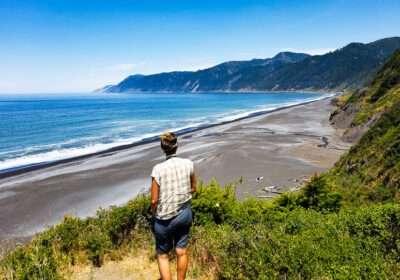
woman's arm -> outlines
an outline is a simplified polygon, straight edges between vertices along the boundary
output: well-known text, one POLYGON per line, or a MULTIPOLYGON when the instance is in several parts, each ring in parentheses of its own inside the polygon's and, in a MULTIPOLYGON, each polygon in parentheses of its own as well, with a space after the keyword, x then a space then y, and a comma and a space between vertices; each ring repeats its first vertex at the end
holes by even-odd
POLYGON ((190 175, 191 187, 191 193, 194 194, 192 193, 196 192, 196 187, 197 185, 195 173, 194 172, 190 175))
POLYGON ((151 210, 153 214, 155 214, 157 209, 159 196, 159 186, 156 181, 152 177, 151 190, 151 201, 150 199, 151 205, 151 210))

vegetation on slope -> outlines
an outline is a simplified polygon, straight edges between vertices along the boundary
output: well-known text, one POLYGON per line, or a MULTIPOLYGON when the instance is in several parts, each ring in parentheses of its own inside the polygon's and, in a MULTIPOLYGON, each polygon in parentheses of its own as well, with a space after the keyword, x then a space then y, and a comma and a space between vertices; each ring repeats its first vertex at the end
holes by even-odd
POLYGON ((400 49, 396 50, 387 62, 365 86, 360 88, 341 97, 337 100, 339 107, 333 114, 331 118, 335 125, 343 114, 350 121, 347 125, 348 129, 344 134, 351 134, 353 130, 361 125, 367 124, 370 126, 379 118, 380 114, 393 106, 400 101, 400 49))
POLYGON ((374 78, 362 89, 356 91, 342 98, 339 102, 340 108, 333 114, 332 119, 336 119, 342 114, 349 118, 350 125, 344 135, 349 135, 355 131, 359 132, 371 125, 371 127, 361 138, 357 144, 335 164, 334 168, 324 176, 328 178, 338 191, 345 193, 348 200, 354 202, 361 203, 365 201, 383 201, 392 200, 400 197, 399 189, 400 185, 400 48, 392 56, 374 78))
POLYGON ((367 44, 357 43, 352 43, 342 48, 328 54, 313 56, 294 64, 286 65, 272 72, 267 76, 257 85, 257 89, 294 90, 307 89, 314 90, 318 89, 327 90, 349 90, 361 85, 366 82, 385 61, 397 48, 400 48, 400 38, 387 38, 367 44))
MULTIPOLYGON (((298 195, 299 206, 284 207, 281 201, 272 203, 249 198, 243 202, 235 201, 234 184, 222 188, 214 181, 208 186, 200 186, 193 200, 194 224, 191 235, 190 255, 192 263, 189 273, 191 277, 201 279, 203 275, 211 275, 217 279, 295 279, 328 278, 343 279, 376 278, 394 279, 399 278, 400 204, 375 205, 356 209, 350 208, 339 209, 336 198, 332 198, 325 190, 321 191, 311 184, 298 195)), ((1 271, 5 279, 61 279, 68 276, 68 268, 90 261, 97 267, 109 259, 118 259, 127 246, 135 247, 137 251, 153 249, 149 196, 140 196, 124 206, 99 211, 97 217, 82 219, 68 217, 61 223, 36 236, 30 243, 4 256, 1 260, 1 271)))

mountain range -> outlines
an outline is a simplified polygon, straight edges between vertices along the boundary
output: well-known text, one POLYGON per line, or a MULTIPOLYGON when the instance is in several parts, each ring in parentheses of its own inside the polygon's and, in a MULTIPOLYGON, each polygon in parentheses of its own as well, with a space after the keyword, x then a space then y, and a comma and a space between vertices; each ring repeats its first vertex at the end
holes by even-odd
POLYGON ((255 59, 248 61, 229 61, 206 69, 195 71, 178 71, 147 75, 131 75, 116 85, 110 85, 97 90, 97 92, 116 92, 129 93, 152 92, 241 92, 264 91, 297 91, 301 90, 314 91, 335 91, 350 90, 358 87, 366 82, 396 49, 400 48, 400 37, 390 37, 366 44, 360 43, 352 43, 334 51, 323 55, 316 55, 312 56, 304 53, 282 52, 272 58, 262 59, 255 59))

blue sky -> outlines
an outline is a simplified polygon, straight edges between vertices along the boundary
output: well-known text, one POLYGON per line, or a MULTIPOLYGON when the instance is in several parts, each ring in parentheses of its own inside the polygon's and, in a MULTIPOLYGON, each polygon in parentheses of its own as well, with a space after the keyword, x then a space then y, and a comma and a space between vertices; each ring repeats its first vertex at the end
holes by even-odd
POLYGON ((175 1, 161 0, 122 1, 58 0, 49 1, 19 0, 0 0, 0 93, 19 93, 86 92, 108 84, 114 84, 131 74, 145 74, 176 70, 195 70, 205 68, 229 60, 241 60, 270 57, 281 51, 287 50, 319 54, 341 47, 351 42, 370 42, 381 38, 400 35, 400 0, 382 0, 266 1, 246 0, 242 1, 192 0, 175 1))

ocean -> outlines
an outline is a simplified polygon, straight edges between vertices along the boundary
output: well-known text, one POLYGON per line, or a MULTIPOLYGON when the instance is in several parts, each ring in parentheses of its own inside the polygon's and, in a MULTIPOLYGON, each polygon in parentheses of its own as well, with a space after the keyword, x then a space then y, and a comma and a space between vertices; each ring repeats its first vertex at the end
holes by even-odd
POLYGON ((294 93, 223 93, 169 94, 161 93, 131 94, 101 94, 97 93, 81 94, 34 94, 0 95, 0 173, 31 166, 57 161, 102 151, 122 145, 137 143, 153 138, 165 130, 169 130, 180 133, 235 120, 250 116, 269 112, 282 108, 325 98, 332 95, 325 94, 292 92, 294 93))

